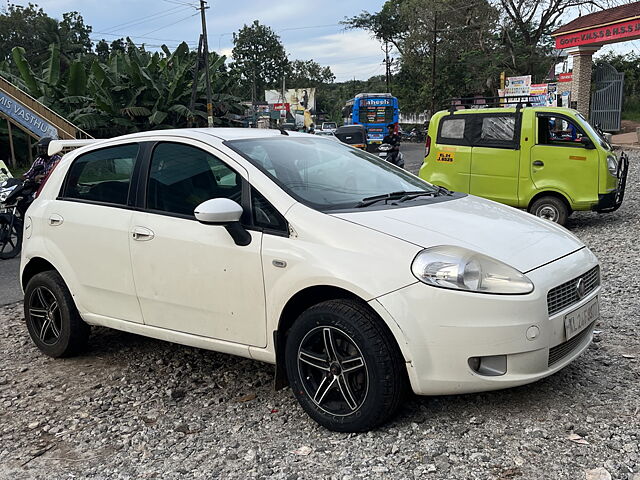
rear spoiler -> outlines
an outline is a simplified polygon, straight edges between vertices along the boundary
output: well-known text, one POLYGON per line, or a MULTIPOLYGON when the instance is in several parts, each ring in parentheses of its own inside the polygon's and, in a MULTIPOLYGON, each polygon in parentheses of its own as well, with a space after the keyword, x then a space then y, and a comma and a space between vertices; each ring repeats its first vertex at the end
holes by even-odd
POLYGON ((59 153, 65 150, 70 150, 81 147, 93 144, 94 143, 102 141, 102 139, 78 139, 74 140, 53 140, 49 143, 48 148, 48 155, 51 156, 59 153))

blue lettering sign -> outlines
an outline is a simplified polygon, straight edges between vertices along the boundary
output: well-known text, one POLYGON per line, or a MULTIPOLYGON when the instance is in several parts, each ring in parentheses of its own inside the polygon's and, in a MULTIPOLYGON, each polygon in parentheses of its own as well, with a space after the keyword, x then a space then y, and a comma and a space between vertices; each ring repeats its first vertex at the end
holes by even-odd
POLYGON ((0 112, 1 112, 27 129, 39 137, 50 137, 56 139, 58 138, 58 130, 29 109, 4 93, 0 91, 0 112))

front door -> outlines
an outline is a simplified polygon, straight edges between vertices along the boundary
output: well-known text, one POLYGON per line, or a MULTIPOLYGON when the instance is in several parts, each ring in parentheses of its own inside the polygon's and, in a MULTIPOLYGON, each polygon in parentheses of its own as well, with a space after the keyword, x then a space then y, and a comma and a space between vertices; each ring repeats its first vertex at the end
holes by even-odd
POLYGON ((145 200, 142 211, 134 212, 130 232, 131 255, 135 282, 145 324, 171 330, 227 341, 262 347, 266 346, 265 313, 265 299, 261 260, 262 233, 251 231, 252 241, 248 246, 237 246, 223 226, 200 224, 192 214, 196 206, 207 199, 225 197, 241 203, 243 183, 240 167, 234 166, 235 170, 214 155, 195 146, 179 143, 162 142, 155 145, 150 159, 145 200))
POLYGON ((588 149, 581 143, 581 139, 588 136, 575 119, 559 114, 539 113, 536 118, 536 143, 531 150, 531 178, 537 190, 553 190, 563 192, 571 198, 573 202, 587 204, 598 200, 598 166, 599 154, 597 149, 588 149))
POLYGON ((470 184, 469 193, 513 206, 518 206, 518 181, 520 157, 518 126, 516 114, 510 113, 498 114, 474 114, 476 135, 472 149, 471 157, 470 184))

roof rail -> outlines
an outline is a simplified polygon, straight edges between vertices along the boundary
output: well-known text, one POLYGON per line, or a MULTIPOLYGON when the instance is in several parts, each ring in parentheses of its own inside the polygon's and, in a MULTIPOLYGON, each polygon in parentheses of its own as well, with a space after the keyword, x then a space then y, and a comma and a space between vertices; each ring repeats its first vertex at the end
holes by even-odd
POLYGON ((59 153, 65 150, 69 150, 92 144, 98 142, 102 141, 102 139, 77 139, 75 140, 53 140, 49 143, 48 148, 48 155, 51 156, 59 153))
POLYGON ((507 96, 493 96, 455 97, 450 99, 450 106, 449 111, 453 112, 460 107, 465 109, 470 108, 479 108, 502 107, 506 105, 511 105, 516 104, 516 109, 519 110, 525 106, 530 107, 534 102, 539 102, 542 95, 511 95, 507 96))

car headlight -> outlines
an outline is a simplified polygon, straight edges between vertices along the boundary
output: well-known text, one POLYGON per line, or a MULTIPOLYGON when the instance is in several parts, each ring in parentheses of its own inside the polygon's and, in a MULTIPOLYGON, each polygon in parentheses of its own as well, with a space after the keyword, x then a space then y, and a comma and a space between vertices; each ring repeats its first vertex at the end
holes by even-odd
POLYGON ((522 273, 500 261, 479 253, 459 247, 451 246, 436 246, 421 251, 414 260, 411 268, 413 273, 421 282, 438 287, 473 292, 495 294, 526 294, 532 292, 534 287, 531 281, 522 273))
POLYGON ((612 176, 617 176, 618 164, 616 157, 610 154, 607 158, 607 167, 612 176))

